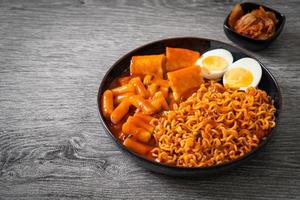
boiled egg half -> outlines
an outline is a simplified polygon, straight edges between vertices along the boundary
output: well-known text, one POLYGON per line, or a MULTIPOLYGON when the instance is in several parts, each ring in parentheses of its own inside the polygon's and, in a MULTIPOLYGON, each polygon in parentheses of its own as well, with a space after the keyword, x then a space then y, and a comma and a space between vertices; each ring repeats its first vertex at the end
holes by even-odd
POLYGON ((235 88, 241 90, 245 90, 250 87, 257 87, 261 79, 262 73, 261 65, 254 59, 246 57, 238 60, 228 67, 228 68, 224 74, 223 79, 223 85, 227 86, 231 88, 235 88))
POLYGON ((218 79, 222 77, 224 73, 227 69, 232 63, 233 62, 233 58, 232 54, 228 51, 224 49, 216 49, 205 52, 198 60, 197 59, 196 65, 200 66, 202 76, 207 79, 218 79))

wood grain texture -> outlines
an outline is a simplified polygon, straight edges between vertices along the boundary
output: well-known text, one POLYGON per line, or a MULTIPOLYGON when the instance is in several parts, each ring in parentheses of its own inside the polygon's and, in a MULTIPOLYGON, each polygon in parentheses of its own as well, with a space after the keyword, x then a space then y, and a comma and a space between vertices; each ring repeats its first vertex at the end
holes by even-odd
POLYGON ((284 105, 277 133, 267 147, 252 160, 241 166, 217 176, 195 180, 178 179, 149 172, 134 163, 120 152, 104 131, 98 118, 96 98, 99 83, 109 67, 122 55, 130 50, 148 42, 164 38, 178 36, 188 36, 205 37, 231 43, 226 37, 222 28, 223 20, 236 1, 178 1, 157 0, 151 1, 107 0, 100 1, 92 0, 61 0, 41 1, 1 0, 0 5, 0 193, 0 199, 180 199, 300 199, 300 114, 299 110, 300 94, 300 8, 299 1, 293 0, 286 1, 276 0, 263 2, 271 7, 280 11, 286 15, 287 22, 281 36, 267 49, 254 55, 268 67, 277 79, 282 89, 284 105))

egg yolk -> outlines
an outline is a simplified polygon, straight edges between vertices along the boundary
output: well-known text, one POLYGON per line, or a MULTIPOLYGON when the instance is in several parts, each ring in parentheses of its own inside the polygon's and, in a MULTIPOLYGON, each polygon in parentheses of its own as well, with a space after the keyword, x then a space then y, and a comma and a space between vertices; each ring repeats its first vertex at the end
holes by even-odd
POLYGON ((221 56, 217 56, 213 55, 215 56, 207 56, 207 57, 203 59, 202 63, 202 67, 208 70, 209 71, 215 71, 222 70, 228 66, 228 62, 222 57, 221 56))
POLYGON ((225 73, 224 77, 226 81, 226 85, 233 88, 239 88, 248 86, 252 83, 253 79, 253 77, 252 73, 248 70, 244 68, 240 67, 239 68, 235 68, 225 73))

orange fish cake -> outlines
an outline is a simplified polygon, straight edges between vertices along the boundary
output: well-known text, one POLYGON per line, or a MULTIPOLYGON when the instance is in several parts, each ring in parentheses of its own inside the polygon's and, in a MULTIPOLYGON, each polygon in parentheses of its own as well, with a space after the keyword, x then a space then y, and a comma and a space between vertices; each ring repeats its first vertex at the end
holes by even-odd
POLYGON ((199 88, 201 83, 203 83, 203 79, 200 74, 200 68, 195 66, 191 66, 193 67, 189 67, 171 72, 167 73, 168 80, 170 81, 170 85, 173 92, 174 99, 177 101, 181 99, 183 97, 185 97, 193 92, 199 88))
POLYGON ((162 78, 163 76, 163 70, 165 63, 165 58, 164 54, 159 54, 161 55, 151 55, 137 56, 133 56, 131 60, 130 70, 130 74, 134 76, 138 76, 153 75, 157 77, 162 78))
POLYGON ((175 48, 167 47, 166 50, 166 71, 174 71, 183 68, 193 66, 199 58, 201 53, 187 49, 179 48, 175 48))

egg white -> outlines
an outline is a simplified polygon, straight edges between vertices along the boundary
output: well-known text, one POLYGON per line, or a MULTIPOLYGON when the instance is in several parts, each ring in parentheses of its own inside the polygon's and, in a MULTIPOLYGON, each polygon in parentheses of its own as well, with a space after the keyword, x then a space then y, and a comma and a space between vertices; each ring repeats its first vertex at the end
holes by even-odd
POLYGON ((223 77, 223 83, 225 86, 227 82, 225 78, 225 74, 230 72, 232 69, 237 68, 243 68, 250 71, 251 72, 253 76, 253 80, 248 86, 239 88, 239 90, 245 90, 250 87, 257 87, 261 79, 262 75, 262 71, 261 66, 255 59, 247 57, 240 59, 230 65, 227 69, 223 77))
POLYGON ((209 56, 219 56, 226 60, 228 64, 228 66, 221 70, 217 70, 211 71, 208 73, 207 74, 206 70, 201 70, 201 73, 204 78, 209 79, 218 79, 222 77, 224 73, 227 69, 233 62, 233 57, 231 53, 227 50, 223 49, 216 49, 205 52, 198 60, 197 59, 196 65, 200 66, 200 69, 203 65, 202 63, 205 58, 209 56))

